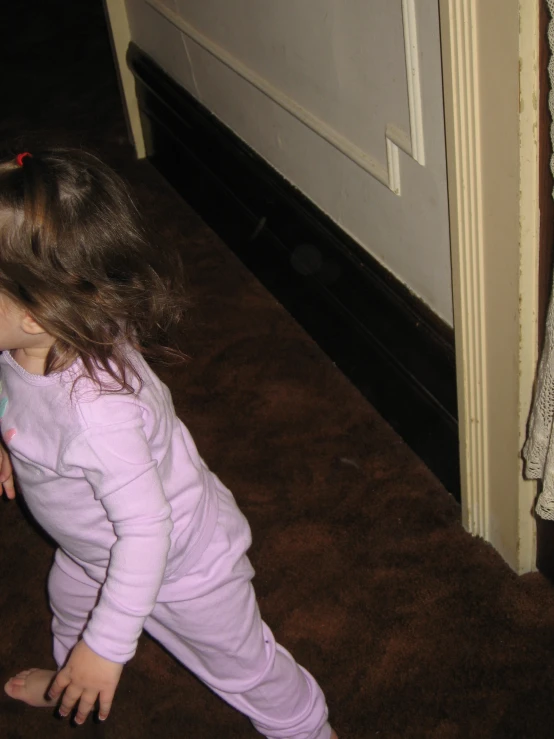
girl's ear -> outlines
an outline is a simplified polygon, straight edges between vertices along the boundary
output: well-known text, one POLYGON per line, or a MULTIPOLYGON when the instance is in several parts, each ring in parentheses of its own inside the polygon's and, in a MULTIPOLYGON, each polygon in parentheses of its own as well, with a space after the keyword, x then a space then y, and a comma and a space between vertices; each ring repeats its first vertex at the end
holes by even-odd
POLYGON ((28 334, 35 335, 46 333, 45 331, 35 320, 29 313, 25 312, 23 315, 21 323, 21 327, 24 332, 28 334))

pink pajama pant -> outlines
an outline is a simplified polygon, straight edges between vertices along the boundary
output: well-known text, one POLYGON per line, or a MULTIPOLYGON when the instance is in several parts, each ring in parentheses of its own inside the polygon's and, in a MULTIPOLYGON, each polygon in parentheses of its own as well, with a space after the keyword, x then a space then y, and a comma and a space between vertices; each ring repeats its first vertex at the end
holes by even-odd
MULTIPOLYGON (((298 664, 286 650, 275 642, 272 632, 261 619, 251 581, 254 571, 245 553, 250 545, 250 529, 229 491, 221 489, 218 522, 211 543, 196 564, 183 576, 162 586, 157 604, 145 624, 145 630, 227 702, 249 717, 258 731, 269 739, 329 739, 331 732, 327 719, 327 708, 322 691, 312 676, 298 664)), ((81 568, 59 550, 49 578, 49 594, 53 617, 54 656, 58 665, 62 665, 81 634, 98 597, 100 585, 88 577, 81 568)))

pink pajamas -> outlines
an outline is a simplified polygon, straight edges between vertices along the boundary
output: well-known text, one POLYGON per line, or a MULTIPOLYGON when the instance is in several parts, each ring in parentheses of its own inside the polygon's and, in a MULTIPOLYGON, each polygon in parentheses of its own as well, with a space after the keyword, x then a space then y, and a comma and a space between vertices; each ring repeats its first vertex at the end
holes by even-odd
POLYGON ((225 700, 250 717, 255 727, 269 739, 329 739, 331 733, 324 696, 314 679, 277 643, 268 627, 261 620, 251 582, 253 571, 245 552, 250 545, 250 529, 230 493, 204 463, 187 428, 175 414, 170 392, 139 355, 129 346, 129 357, 142 380, 133 393, 101 392, 78 363, 64 372, 44 376, 28 374, 6 351, 0 355, 0 419, 4 443, 8 445, 17 480, 30 512, 59 546, 48 584, 53 615, 54 655, 60 666, 80 637, 93 651, 112 662, 125 663, 132 659, 143 628, 225 700))
MULTIPOLYGON (((231 494, 224 488, 220 488, 218 521, 210 544, 198 562, 188 572, 161 587, 156 605, 145 623, 145 630, 227 702, 249 717, 258 731, 269 739, 329 739, 331 730, 327 720, 327 709, 322 691, 311 675, 296 663, 289 653, 275 642, 272 632, 261 619, 251 581, 254 571, 245 553, 250 544, 250 532, 246 520, 237 507, 231 494)), ((79 637, 98 598, 99 585, 59 550, 49 578, 49 594, 53 613, 54 655, 60 667, 79 637)))

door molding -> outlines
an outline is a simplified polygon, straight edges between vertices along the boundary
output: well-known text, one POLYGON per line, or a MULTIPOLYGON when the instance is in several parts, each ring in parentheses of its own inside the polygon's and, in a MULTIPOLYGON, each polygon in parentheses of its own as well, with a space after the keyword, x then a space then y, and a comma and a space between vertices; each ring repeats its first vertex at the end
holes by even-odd
POLYGON ((458 386, 463 526, 490 542, 518 573, 534 568, 535 532, 532 510, 536 485, 523 479, 520 452, 524 441, 537 357, 537 324, 539 232, 538 183, 538 38, 539 0, 440 0, 453 274, 454 306, 458 386))
POLYGON ((134 78, 126 62, 126 55, 131 39, 131 32, 125 0, 103 0, 110 35, 110 39, 124 105, 123 105, 129 137, 134 147, 138 159, 146 157, 146 150, 135 86, 134 78))

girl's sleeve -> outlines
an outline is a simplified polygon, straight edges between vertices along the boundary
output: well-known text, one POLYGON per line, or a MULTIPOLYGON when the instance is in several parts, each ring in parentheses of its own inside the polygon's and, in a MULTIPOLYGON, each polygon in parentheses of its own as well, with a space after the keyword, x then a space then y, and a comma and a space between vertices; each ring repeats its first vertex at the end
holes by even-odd
POLYGON ((71 442, 64 455, 64 464, 80 468, 92 488, 95 497, 103 506, 115 532, 116 540, 111 549, 107 576, 97 604, 93 610, 82 638, 91 649, 100 655, 115 662, 124 663, 133 657, 144 622, 153 609, 163 578, 170 545, 171 521, 171 508, 165 497, 155 461, 152 457, 144 431, 140 411, 136 408, 130 418, 110 424, 96 425, 85 430, 71 442))

